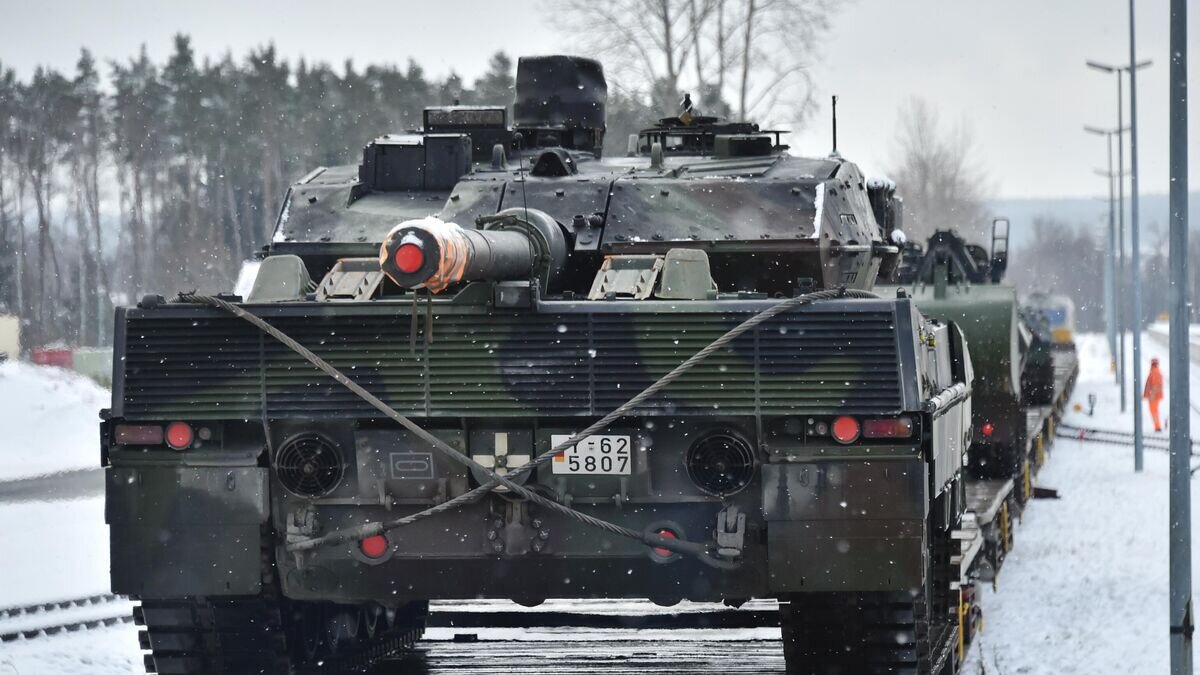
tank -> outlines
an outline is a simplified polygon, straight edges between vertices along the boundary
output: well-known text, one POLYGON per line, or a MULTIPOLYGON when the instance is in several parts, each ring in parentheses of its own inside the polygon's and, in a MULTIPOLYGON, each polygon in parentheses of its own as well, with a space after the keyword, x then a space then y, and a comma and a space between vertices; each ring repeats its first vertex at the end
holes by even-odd
POLYGON ((922 313, 960 325, 970 344, 975 376, 972 393, 974 433, 968 463, 970 474, 979 479, 998 479, 1020 476, 1027 433, 1025 407, 1053 395, 1053 360, 1040 341, 1035 344, 1033 334, 1023 318, 1015 287, 1002 283, 1007 266, 1007 219, 994 221, 991 249, 969 242, 955 231, 936 231, 924 245, 914 242, 905 244, 896 284, 913 298, 922 313))
POLYGON ((1018 312, 1021 321, 1024 358, 1021 376, 1022 388, 1022 400, 1029 405, 1049 405, 1053 403, 1055 375, 1054 352, 1057 347, 1054 334, 1046 315, 1036 307, 1028 304, 1022 304, 1018 312))
POLYGON ((502 598, 533 605, 549 598, 648 598, 666 606, 684 600, 738 604, 752 598, 778 598, 787 664, 791 672, 953 672, 958 641, 958 529, 964 508, 963 461, 970 441, 972 358, 958 324, 923 315, 907 292, 872 293, 878 275, 895 269, 900 253, 890 240, 895 186, 870 180, 843 157, 794 157, 778 132, 688 113, 653 121, 631 144, 633 157, 600 158, 606 86, 599 62, 552 55, 519 60, 514 123, 509 127, 503 107, 431 108, 423 130, 380 137, 365 145, 359 165, 317 168, 291 186, 252 288, 246 295, 151 297, 117 312, 113 399, 101 425, 113 591, 138 598, 148 667, 161 672, 297 672, 316 667, 360 667, 409 647, 422 633, 429 599, 502 598))

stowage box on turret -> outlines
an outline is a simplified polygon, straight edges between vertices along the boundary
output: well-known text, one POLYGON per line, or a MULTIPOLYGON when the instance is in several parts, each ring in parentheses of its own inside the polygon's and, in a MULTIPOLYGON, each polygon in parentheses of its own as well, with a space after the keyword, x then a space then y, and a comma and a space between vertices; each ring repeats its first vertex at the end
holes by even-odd
POLYGON ((876 278, 894 271, 899 251, 890 242, 894 188, 839 157, 792 157, 776 132, 687 112, 655 123, 630 142, 631 157, 601 158, 606 90, 601 66, 588 58, 552 56, 520 60, 513 121, 500 106, 430 108, 421 131, 380 137, 365 146, 359 166, 317 168, 290 188, 252 291, 238 296, 154 298, 118 311, 113 400, 102 427, 114 591, 139 598, 149 664, 161 672, 285 672, 356 663, 403 649, 421 634, 428 599, 507 598, 531 605, 548 598, 641 597, 661 603, 779 598, 787 663, 794 672, 946 672, 955 668, 957 551, 952 535, 963 513, 963 457, 970 440, 971 364, 958 327, 921 316, 909 298, 871 294, 876 278))

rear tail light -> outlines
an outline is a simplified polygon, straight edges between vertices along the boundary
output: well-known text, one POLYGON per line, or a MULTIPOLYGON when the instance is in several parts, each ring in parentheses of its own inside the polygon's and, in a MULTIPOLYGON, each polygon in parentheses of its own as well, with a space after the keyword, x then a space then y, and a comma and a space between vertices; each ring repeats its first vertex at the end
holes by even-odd
POLYGON ((117 424, 114 431, 114 440, 116 444, 125 445, 161 445, 164 441, 164 429, 158 425, 143 425, 117 424))
POLYGON ((855 418, 847 416, 843 416, 835 419, 832 425, 832 434, 835 440, 844 444, 852 443, 858 439, 861 431, 859 423, 855 418))
POLYGON ((188 424, 184 422, 173 422, 166 427, 166 442, 169 447, 178 450, 186 449, 192 445, 194 438, 194 433, 192 427, 188 424))
POLYGON ((382 535, 373 535, 361 540, 360 544, 360 548, 363 554, 370 558, 380 558, 388 551, 389 544, 386 538, 382 535))
POLYGON ((866 420, 862 426, 863 436, 867 438, 909 438, 913 436, 914 427, 912 419, 907 417, 901 417, 894 419, 874 419, 866 420))

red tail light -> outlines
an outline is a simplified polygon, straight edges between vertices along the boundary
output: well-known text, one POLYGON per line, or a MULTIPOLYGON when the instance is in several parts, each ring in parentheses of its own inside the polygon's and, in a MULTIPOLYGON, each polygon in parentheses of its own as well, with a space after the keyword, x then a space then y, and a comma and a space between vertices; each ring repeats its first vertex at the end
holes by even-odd
POLYGON ((117 424, 114 431, 114 442, 123 445, 161 445, 164 441, 164 435, 163 428, 158 425, 139 425, 117 424))
MULTIPOLYGON (((674 555, 674 552, 668 549, 659 547, 654 547, 653 552, 657 555, 665 558, 674 555)), ((656 534, 664 538, 671 539, 678 539, 676 533, 668 529, 660 529, 656 534)))
POLYGON ((190 447, 194 439, 194 433, 190 425, 184 422, 173 422, 166 427, 166 442, 169 447, 177 450, 181 450, 190 447))
POLYGON ((411 243, 407 243, 400 246, 395 252, 394 259, 397 268, 402 272, 408 274, 414 273, 420 269, 424 263, 424 253, 421 247, 411 243))
POLYGON ((374 535, 363 539, 360 543, 360 548, 363 554, 370 558, 378 558, 383 556, 388 550, 389 544, 386 538, 382 535, 374 535))
POLYGON ((994 434, 995 428, 993 424, 989 422, 985 422, 980 429, 981 433, 986 437, 990 437, 994 434))
POLYGON ((846 444, 853 442, 859 438, 861 430, 859 423, 855 418, 847 416, 842 416, 834 420, 831 428, 834 439, 841 443, 846 444))
POLYGON ((876 419, 866 420, 862 426, 863 436, 867 438, 909 438, 913 436, 914 427, 912 419, 907 417, 902 417, 895 419, 876 419))

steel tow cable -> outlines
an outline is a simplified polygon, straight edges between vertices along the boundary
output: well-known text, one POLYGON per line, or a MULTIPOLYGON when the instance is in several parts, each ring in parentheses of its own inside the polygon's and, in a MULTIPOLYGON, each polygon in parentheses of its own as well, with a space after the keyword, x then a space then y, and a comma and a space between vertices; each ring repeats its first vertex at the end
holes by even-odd
MULTIPOLYGON (((587 525, 655 547, 694 556, 706 564, 721 569, 732 569, 737 563, 711 556, 708 544, 668 538, 649 532, 641 532, 591 516, 547 498, 482 465, 430 433, 349 378, 336 368, 280 330, 251 312, 220 298, 183 292, 179 297, 181 302, 206 305, 223 310, 250 323, 301 356, 366 402, 449 458, 486 475, 489 481, 459 496, 420 512, 390 521, 370 523, 287 544, 288 551, 299 552, 359 539, 408 525, 475 500, 500 485, 533 503, 587 525)), ((612 423, 741 335, 783 312, 820 301, 841 298, 878 298, 872 292, 842 289, 813 292, 784 300, 754 315, 722 335, 631 399, 585 429, 510 473, 509 476, 519 476, 612 423)))

